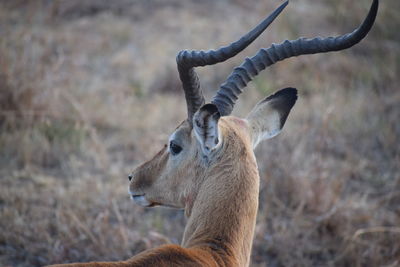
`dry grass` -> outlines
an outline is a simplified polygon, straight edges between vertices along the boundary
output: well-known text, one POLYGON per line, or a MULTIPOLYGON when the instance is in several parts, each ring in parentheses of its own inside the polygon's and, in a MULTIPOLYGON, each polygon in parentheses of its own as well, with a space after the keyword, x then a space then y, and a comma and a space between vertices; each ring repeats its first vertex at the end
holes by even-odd
MULTIPOLYGON (((125 259, 145 249, 167 242, 179 243, 185 222, 183 212, 167 209, 144 209, 131 203, 126 192, 127 182, 126 175, 138 164, 152 155, 165 141, 168 135, 185 116, 185 107, 175 68, 175 53, 184 48, 215 48, 237 38, 278 4, 267 1, 160 1, 96 1, 4 1, 0 3, 0 121, 0 266, 38 266, 56 262, 125 259)), ((376 24, 366 40, 360 45, 348 51, 326 55, 306 56, 280 63, 264 72, 245 92, 235 111, 237 115, 245 115, 262 96, 282 87, 295 86, 300 90, 300 97, 281 135, 263 144, 256 150, 262 181, 259 213, 252 257, 253 266, 396 266, 400 264, 400 123, 399 63, 400 59, 400 2, 396 0, 381 1, 381 8, 376 24)), ((261 47, 285 38, 347 32, 361 21, 371 1, 326 1, 293 1, 284 13, 258 41, 237 58, 220 65, 199 69, 208 97, 235 65, 261 47)))

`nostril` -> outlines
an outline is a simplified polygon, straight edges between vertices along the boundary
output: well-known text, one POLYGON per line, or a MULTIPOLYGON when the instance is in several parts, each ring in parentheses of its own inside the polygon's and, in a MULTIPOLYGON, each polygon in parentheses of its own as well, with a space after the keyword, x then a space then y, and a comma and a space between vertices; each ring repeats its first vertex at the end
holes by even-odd
POLYGON ((131 181, 133 177, 132 174, 129 174, 128 177, 129 181, 131 181))

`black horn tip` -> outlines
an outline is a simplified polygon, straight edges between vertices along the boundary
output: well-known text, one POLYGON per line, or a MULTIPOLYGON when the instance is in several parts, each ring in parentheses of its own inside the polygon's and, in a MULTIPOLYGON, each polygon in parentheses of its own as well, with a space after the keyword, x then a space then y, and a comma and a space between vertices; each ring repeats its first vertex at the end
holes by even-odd
POLYGON ((371 28, 375 21, 377 14, 379 6, 379 0, 374 0, 371 5, 370 9, 366 18, 361 27, 362 28, 366 28, 362 31, 368 32, 371 28))
POLYGON ((286 7, 289 3, 289 0, 288 0, 284 2, 284 3, 286 7))

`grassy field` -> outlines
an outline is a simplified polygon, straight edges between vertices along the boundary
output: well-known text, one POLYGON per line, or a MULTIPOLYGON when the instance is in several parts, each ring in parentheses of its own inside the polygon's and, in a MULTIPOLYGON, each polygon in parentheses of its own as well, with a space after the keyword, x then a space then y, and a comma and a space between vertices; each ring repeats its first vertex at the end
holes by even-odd
MULTIPOLYGON (((142 250, 166 243, 180 243, 185 222, 184 212, 165 208, 146 209, 132 204, 127 193, 128 173, 159 150, 174 129, 186 117, 186 108, 175 64, 175 56, 182 48, 203 49, 216 48, 237 39, 282 2, 269 0, 221 0, 217 1, 139 0, 104 1, 87 0, 21 1, 0 1, 0 266, 39 266, 52 263, 99 260, 119 260, 128 258, 142 250)), ((259 146, 256 153, 261 176, 260 204, 252 257, 252 266, 400 266, 400 41, 400 0, 383 0, 380 5, 377 21, 369 35, 360 45, 343 52, 300 57, 279 63, 265 71, 249 86, 236 106, 235 115, 245 116, 258 100, 278 89, 290 86, 299 88, 299 99, 290 116, 281 135, 259 146)), ((368 10, 371 1, 329 0, 293 0, 283 13, 258 40, 241 54, 226 63, 198 69, 208 100, 234 67, 262 47, 290 38, 334 35, 351 31, 361 22, 368 10)))

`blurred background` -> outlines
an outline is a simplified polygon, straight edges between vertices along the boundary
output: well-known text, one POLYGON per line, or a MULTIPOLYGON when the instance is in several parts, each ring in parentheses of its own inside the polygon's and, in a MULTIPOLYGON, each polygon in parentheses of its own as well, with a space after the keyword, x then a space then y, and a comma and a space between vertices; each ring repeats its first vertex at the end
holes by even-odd
MULTIPOLYGON (((146 209, 132 203, 127 193, 127 174, 158 151, 178 124, 186 118, 186 108, 174 58, 181 49, 209 49, 225 45, 239 38, 282 2, 275 0, 207 0, 203 1, 155 0, 53 0, 9 1, 1 0, 0 8, 0 266, 40 266, 45 264, 65 262, 126 259, 143 250, 165 243, 180 243, 186 219, 182 211, 163 208, 146 209)), ((260 145, 256 151, 261 178, 260 204, 252 256, 252 266, 400 266, 400 72, 400 0, 381 1, 376 23, 366 39, 354 48, 342 52, 299 57, 278 63, 262 73, 248 87, 236 106, 235 115, 244 117, 261 98, 281 88, 290 86, 299 88, 299 99, 280 135, 260 145)), ((257 41, 235 58, 221 64, 198 69, 205 93, 209 100, 235 66, 262 47, 268 47, 271 43, 299 37, 327 36, 350 32, 360 24, 368 11, 371 1, 331 0, 292 0, 283 13, 257 41)))

